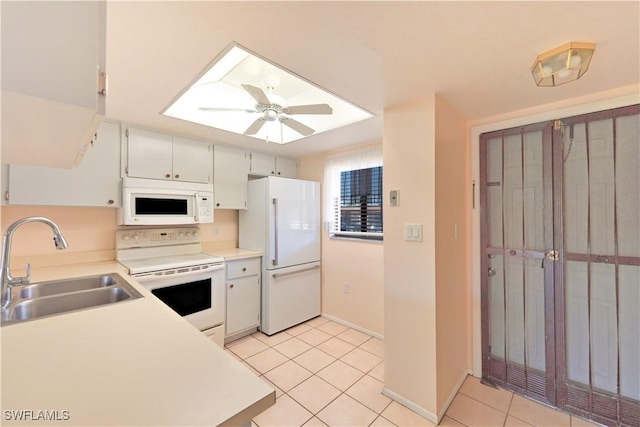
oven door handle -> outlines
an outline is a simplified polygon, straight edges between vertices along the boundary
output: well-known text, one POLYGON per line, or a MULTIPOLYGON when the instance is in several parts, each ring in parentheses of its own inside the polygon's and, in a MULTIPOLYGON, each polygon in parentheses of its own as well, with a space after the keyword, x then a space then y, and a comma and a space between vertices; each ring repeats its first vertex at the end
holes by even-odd
POLYGON ((151 273, 147 273, 140 275, 132 275, 131 277, 135 280, 141 283, 146 282, 153 280, 172 279, 181 279, 186 278, 197 275, 207 275, 212 272, 220 270, 224 270, 224 264, 217 264, 211 265, 205 269, 200 269, 186 272, 182 272, 168 275, 162 275, 151 273))

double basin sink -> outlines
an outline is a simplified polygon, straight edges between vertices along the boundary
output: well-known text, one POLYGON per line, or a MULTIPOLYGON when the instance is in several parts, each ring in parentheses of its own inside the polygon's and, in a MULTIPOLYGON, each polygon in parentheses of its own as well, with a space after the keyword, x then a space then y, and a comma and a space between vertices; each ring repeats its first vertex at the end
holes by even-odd
POLYGON ((42 282, 24 286, 16 286, 12 288, 12 301, 8 308, 2 311, 0 318, 3 326, 17 323, 106 305, 136 299, 144 297, 139 292, 116 273, 42 282))

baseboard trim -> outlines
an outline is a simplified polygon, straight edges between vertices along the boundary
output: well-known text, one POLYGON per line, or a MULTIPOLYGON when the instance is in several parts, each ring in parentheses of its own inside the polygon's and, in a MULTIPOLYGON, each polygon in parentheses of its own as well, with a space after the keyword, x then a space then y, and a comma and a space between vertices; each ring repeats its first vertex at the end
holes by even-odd
POLYGON ((438 419, 437 415, 427 410, 419 405, 408 399, 384 387, 381 393, 386 396, 408 408, 425 418, 436 425, 438 424, 438 419))
POLYGON ((335 322, 364 333, 372 336, 381 340, 384 340, 384 336, 378 333, 371 331, 367 329, 334 316, 322 312, 321 317, 322 317, 335 322))
POLYGON ((472 375, 472 371, 470 369, 466 369, 463 374, 459 380, 456 386, 446 401, 444 406, 440 410, 438 414, 438 420, 442 420, 446 412, 457 394, 460 390, 463 384, 469 375, 472 375))

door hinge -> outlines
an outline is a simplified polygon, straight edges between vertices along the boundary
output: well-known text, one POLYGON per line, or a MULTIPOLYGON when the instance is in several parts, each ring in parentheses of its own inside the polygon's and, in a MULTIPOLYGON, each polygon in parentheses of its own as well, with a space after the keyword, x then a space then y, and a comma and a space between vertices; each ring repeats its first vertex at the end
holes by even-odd
POLYGON ((129 135, 129 131, 128 127, 125 131, 125 135, 128 139, 129 135))
POLYGON ((475 198, 476 186, 476 182, 474 179, 472 182, 472 209, 475 209, 475 198))
POLYGON ((98 82, 98 94, 105 96, 108 94, 108 77, 107 73, 99 71, 98 82))
POLYGON ((4 196, 5 201, 9 201, 10 199, 10 193, 9 191, 5 191, 4 196))
POLYGON ((554 130, 558 131, 561 130, 564 125, 562 121, 560 120, 554 120, 553 122, 553 126, 554 130))

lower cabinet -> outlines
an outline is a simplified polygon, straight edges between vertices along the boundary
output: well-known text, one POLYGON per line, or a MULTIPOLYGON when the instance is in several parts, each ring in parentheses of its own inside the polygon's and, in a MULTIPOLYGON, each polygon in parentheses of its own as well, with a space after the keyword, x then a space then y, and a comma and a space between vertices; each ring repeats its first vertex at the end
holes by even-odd
POLYGON ((229 342, 242 336, 255 332, 260 324, 261 270, 261 257, 226 261, 226 333, 225 342, 229 342))

